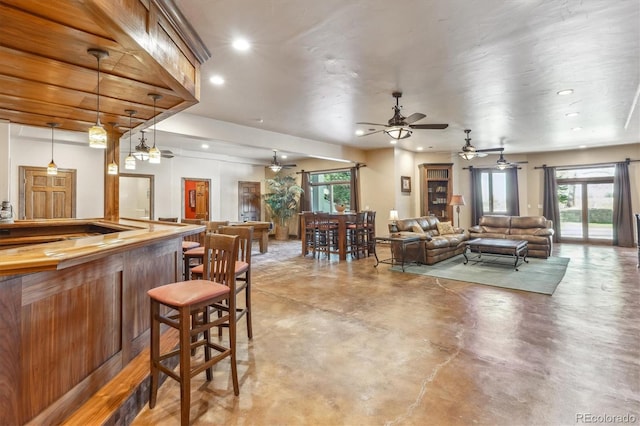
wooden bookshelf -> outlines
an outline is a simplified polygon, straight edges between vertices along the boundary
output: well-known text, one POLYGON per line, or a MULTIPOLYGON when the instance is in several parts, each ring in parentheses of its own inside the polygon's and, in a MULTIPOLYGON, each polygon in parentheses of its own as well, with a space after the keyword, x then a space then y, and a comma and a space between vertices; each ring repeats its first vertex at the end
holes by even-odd
POLYGON ((447 221, 451 221, 453 217, 453 208, 449 204, 453 190, 452 163, 443 163, 433 164, 425 163, 420 165, 419 164, 421 180, 421 215, 426 216, 431 215, 435 216, 442 222, 447 221))

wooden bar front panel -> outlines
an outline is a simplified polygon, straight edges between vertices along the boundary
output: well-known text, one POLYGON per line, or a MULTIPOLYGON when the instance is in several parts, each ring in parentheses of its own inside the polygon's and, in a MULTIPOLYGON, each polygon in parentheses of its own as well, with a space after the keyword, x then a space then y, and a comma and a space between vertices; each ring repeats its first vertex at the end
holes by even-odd
POLYGON ((147 289, 177 280, 181 250, 181 236, 127 249, 63 269, 0 278, 0 312, 3 337, 0 349, 3 365, 0 369, 0 424, 59 424, 113 377, 148 344, 149 311, 147 289))

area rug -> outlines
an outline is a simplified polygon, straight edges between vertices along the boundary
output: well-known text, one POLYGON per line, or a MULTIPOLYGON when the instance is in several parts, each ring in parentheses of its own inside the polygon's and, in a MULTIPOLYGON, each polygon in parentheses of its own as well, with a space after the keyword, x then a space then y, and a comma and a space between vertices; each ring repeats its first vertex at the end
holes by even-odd
MULTIPOLYGON (((551 257, 546 259, 528 258, 529 263, 522 263, 519 267, 519 271, 514 271, 512 258, 504 256, 495 256, 483 255, 483 261, 473 260, 474 253, 467 265, 463 264, 464 257, 460 255, 432 265, 405 265, 405 273, 418 274, 505 288, 552 295, 565 274, 570 259, 562 257, 551 257)), ((390 270, 402 272, 402 268, 394 265, 390 270)))

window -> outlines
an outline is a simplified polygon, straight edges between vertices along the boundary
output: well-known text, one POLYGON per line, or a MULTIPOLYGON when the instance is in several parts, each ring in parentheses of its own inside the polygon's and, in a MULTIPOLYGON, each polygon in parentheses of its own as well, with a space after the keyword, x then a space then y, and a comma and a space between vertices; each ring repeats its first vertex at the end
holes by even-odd
POLYGON ((330 173, 310 173, 309 176, 311 207, 313 211, 336 212, 335 205, 342 204, 349 208, 351 204, 351 196, 353 189, 351 186, 351 171, 347 169, 343 171, 334 171, 330 173))
POLYGON ((507 175, 505 171, 495 170, 488 170, 481 173, 482 195, 482 206, 483 214, 499 214, 503 215, 508 214, 507 185, 507 175))

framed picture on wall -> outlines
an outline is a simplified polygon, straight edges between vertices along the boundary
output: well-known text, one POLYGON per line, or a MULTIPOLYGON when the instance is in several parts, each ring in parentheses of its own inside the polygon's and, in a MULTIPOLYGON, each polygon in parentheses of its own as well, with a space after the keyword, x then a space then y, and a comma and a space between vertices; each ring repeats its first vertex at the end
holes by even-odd
POLYGON ((410 193, 411 191, 411 178, 407 176, 401 176, 401 191, 404 192, 410 193))

